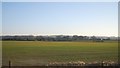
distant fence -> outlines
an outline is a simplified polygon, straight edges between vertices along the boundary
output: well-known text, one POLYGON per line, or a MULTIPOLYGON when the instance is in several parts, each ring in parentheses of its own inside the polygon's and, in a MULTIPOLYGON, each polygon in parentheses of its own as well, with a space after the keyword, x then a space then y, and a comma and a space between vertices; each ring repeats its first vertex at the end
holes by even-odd
MULTIPOLYGON (((12 66, 11 68, 120 68, 119 66, 12 66)), ((3 66, 5 67, 1 67, 4 68, 10 68, 8 66, 3 66)))
POLYGON ((76 62, 74 62, 63 63, 55 62, 51 63, 41 66, 16 66, 12 65, 12 63, 13 62, 9 61, 9 65, 7 66, 3 66, 0 68, 120 68, 118 63, 112 62, 106 62, 102 61, 101 63, 96 62, 90 63, 86 63, 82 61, 76 62))

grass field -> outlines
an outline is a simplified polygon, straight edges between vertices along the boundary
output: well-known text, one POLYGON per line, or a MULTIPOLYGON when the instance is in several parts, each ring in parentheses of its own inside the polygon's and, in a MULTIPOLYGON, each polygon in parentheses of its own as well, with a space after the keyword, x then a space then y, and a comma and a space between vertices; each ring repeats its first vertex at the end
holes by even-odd
POLYGON ((8 61, 11 60, 13 66, 23 66, 42 65, 53 62, 64 62, 81 61, 88 62, 99 61, 97 62, 104 61, 117 61, 118 57, 118 45, 117 41, 113 41, 99 42, 48 42, 32 41, 4 41, 2 42, 3 54, 3 65, 8 65, 8 61))
POLYGON ((2 65, 2 41, 0 41, 0 68, 2 65))

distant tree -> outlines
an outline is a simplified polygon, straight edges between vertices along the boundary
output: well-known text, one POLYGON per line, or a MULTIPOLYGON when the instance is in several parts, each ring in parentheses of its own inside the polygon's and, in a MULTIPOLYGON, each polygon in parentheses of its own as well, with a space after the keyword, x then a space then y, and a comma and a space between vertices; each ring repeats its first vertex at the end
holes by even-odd
POLYGON ((93 37, 92 35, 91 40, 96 41, 97 38, 94 36, 93 37))

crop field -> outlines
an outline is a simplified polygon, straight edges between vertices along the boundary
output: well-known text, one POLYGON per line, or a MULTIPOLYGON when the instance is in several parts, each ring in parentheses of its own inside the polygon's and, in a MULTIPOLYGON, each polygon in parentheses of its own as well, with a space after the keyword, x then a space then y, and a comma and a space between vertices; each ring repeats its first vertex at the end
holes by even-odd
POLYGON ((68 62, 75 62, 79 61, 90 62, 95 62, 108 61, 112 61, 116 62, 118 58, 118 45, 117 41, 112 41, 96 42, 87 41, 77 42, 53 42, 31 41, 4 41, 2 42, 3 60, 3 65, 7 65, 9 64, 9 60, 11 61, 13 66, 38 66, 47 64, 55 62, 63 63, 68 62))

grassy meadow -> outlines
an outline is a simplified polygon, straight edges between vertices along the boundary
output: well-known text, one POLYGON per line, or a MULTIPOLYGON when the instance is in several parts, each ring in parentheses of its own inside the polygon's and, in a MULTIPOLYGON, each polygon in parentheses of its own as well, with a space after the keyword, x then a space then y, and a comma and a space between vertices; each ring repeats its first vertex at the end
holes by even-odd
POLYGON ((0 68, 2 65, 2 41, 0 41, 0 68))
POLYGON ((3 65, 8 65, 8 61, 10 60, 11 61, 13 66, 37 66, 47 64, 53 62, 74 62, 78 61, 91 62, 98 61, 96 62, 105 61, 117 61, 118 57, 118 45, 117 41, 113 41, 97 42, 88 42, 90 41, 84 42, 86 41, 78 42, 53 42, 31 41, 2 41, 3 61, 3 65))

